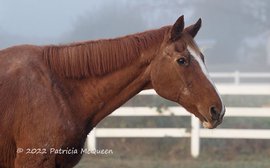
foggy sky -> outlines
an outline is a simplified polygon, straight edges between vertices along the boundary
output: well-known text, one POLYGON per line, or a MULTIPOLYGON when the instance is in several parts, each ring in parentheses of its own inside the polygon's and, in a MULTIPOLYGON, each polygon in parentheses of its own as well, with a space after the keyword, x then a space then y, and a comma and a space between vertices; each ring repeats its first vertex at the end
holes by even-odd
MULTIPOLYGON (((69 0, 48 0, 44 1, 30 0, 0 0, 0 30, 15 35, 39 38, 55 38, 71 31, 78 18, 91 14, 100 15, 104 15, 108 12, 102 10, 108 6, 113 10, 115 8, 124 11, 127 6, 138 6, 139 3, 143 7, 144 0, 75 0, 77 1, 69 0)), ((179 10, 173 9, 169 12, 161 14, 162 9, 155 9, 160 2, 148 0, 148 2, 153 2, 152 9, 145 10, 131 13, 129 13, 130 16, 135 15, 133 16, 140 15, 140 12, 145 12, 145 18, 148 22, 146 27, 155 28, 171 24, 182 14, 186 13, 186 18, 189 18, 191 12, 184 9, 179 10)), ((106 22, 110 22, 110 20, 106 20, 106 22)))
POLYGON ((205 52, 207 62, 210 66, 210 70, 248 70, 252 71, 258 69, 269 70, 270 65, 266 65, 267 50, 266 43, 270 35, 270 1, 266 0, 257 1, 249 0, 236 1, 234 0, 219 1, 215 0, 75 0, 48 0, 44 1, 32 0, 0 0, 0 48, 3 48, 14 45, 27 43, 36 44, 52 44, 66 43, 83 40, 89 40, 101 38, 115 37, 173 24, 176 19, 181 15, 185 15, 186 26, 194 23, 198 18, 202 17, 203 21, 202 28, 196 38, 202 48, 208 48, 205 52))
POLYGON ((44 1, 32 0, 0 0, 0 26, 2 30, 16 35, 35 37, 40 37, 45 38, 58 36, 66 32, 71 31, 71 27, 73 22, 81 15, 85 14, 88 10, 96 10, 103 1, 75 0, 77 1, 69 0, 48 0, 44 1))

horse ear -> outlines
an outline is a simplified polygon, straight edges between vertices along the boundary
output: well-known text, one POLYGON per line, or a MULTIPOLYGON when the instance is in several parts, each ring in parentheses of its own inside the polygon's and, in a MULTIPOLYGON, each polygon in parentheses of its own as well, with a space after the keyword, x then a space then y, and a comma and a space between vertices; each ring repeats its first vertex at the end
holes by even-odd
POLYGON ((201 17, 196 23, 186 28, 185 29, 184 31, 191 35, 193 38, 196 36, 201 27, 202 22, 201 17))
POLYGON ((171 35, 170 39, 173 41, 174 41, 178 40, 181 36, 181 34, 184 28, 184 15, 183 15, 181 16, 180 16, 174 24, 171 30, 171 35))

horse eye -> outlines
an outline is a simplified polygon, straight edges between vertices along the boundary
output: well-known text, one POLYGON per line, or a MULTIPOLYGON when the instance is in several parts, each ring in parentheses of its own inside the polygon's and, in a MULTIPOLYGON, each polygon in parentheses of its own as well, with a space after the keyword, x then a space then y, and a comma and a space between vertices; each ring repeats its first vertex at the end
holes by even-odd
POLYGON ((185 65, 187 62, 185 58, 179 58, 177 61, 178 64, 181 65, 185 65))

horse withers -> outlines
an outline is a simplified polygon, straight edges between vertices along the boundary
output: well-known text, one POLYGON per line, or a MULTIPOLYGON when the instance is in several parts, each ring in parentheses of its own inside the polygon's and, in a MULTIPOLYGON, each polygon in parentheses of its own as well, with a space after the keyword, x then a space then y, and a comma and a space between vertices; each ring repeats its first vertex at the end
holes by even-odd
POLYGON ((53 168, 67 168, 72 167, 78 163, 81 157, 81 153, 64 153, 54 152, 66 149, 81 150, 88 134, 100 121, 142 90, 147 89, 153 89, 162 97, 178 103, 195 115, 203 122, 203 126, 207 128, 214 128, 221 123, 225 112, 221 99, 209 77, 204 62, 204 57, 193 39, 201 27, 201 19, 196 23, 184 29, 184 17, 181 16, 174 25, 114 39, 109 39, 74 43, 66 45, 56 45, 42 46, 24 45, 11 47, 0 51, 0 167, 53 168))

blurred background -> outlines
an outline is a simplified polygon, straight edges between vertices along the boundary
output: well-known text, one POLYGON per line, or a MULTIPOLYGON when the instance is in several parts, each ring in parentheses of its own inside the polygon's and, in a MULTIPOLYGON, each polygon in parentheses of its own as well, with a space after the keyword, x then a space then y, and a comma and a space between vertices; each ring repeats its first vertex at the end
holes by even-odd
POLYGON ((197 40, 201 47, 204 48, 207 56, 207 63, 210 71, 231 71, 235 70, 256 71, 264 71, 270 69, 270 2, 266 0, 255 1, 251 0, 186 0, 111 0, 78 0, 74 1, 68 0, 49 0, 45 1, 25 0, 18 1, 16 0, 0 0, 0 48, 4 48, 12 45, 24 43, 40 44, 61 43, 68 43, 73 41, 115 37, 173 24, 180 15, 184 14, 187 25, 195 23, 200 16, 203 20, 203 25, 198 35, 197 40))
MULTIPOLYGON (((144 0, 48 0, 44 1, 28 0, 0 0, 0 49, 19 44, 34 44, 38 45, 71 43, 77 41, 116 37, 173 24, 179 16, 185 15, 186 26, 195 23, 197 19, 202 18, 203 24, 196 40, 206 56, 206 63, 210 73, 227 72, 235 74, 252 72, 254 77, 262 75, 266 78, 243 80, 239 83, 259 82, 269 86, 270 60, 270 0, 264 0, 144 0)), ((174 167, 250 167, 255 168, 270 167, 270 140, 236 139, 202 139, 201 144, 201 150, 200 155, 196 160, 190 156, 190 139, 186 138, 167 138, 98 138, 97 143, 98 148, 113 149, 114 155, 90 155, 84 156, 78 167, 145 167, 149 168, 174 167)), ((102 121, 98 127, 132 128, 136 127, 159 128, 177 128, 181 127, 190 128, 190 117, 166 116, 168 117, 109 117, 102 121)), ((264 94, 247 94, 222 95, 226 105, 232 107, 270 107, 270 95, 264 94)), ((236 117, 232 119, 226 119, 220 128, 229 128, 270 129, 270 119, 266 117, 262 118, 251 117, 251 118, 236 117)), ((156 96, 137 96, 124 105, 129 107, 142 106, 159 107, 178 106, 156 96)), ((231 81, 224 80, 220 82, 234 82, 234 78, 231 81)), ((235 83, 239 84, 238 78, 235 83)), ((220 78, 214 81, 219 82, 220 78)))

